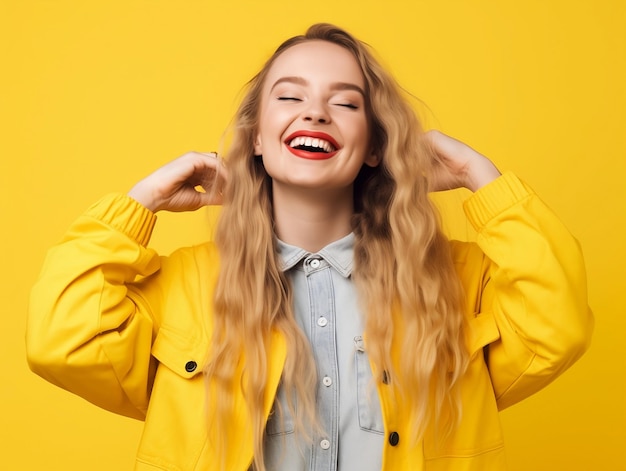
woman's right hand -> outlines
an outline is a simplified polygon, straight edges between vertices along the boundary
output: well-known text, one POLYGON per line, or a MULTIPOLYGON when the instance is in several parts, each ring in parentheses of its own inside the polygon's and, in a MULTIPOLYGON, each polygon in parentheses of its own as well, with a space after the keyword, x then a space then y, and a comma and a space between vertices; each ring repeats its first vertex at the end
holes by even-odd
POLYGON ((177 212, 186 211, 193 211, 208 205, 222 205, 222 193, 228 177, 226 169, 216 153, 208 153, 190 152, 170 162, 139 182, 127 194, 153 212, 164 210, 177 212))

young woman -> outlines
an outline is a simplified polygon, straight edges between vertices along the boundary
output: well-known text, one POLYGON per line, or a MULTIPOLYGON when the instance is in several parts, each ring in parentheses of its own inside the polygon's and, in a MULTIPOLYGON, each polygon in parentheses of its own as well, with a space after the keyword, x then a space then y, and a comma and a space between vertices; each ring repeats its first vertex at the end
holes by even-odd
POLYGON ((586 349, 593 325, 587 305, 584 267, 578 244, 532 190, 512 174, 501 175, 492 162, 466 145, 436 131, 424 132, 391 76, 381 68, 364 45, 336 27, 320 24, 282 44, 250 84, 236 117, 234 142, 223 162, 214 154, 188 153, 142 180, 127 195, 111 194, 94 205, 72 225, 64 239, 51 250, 31 298, 27 342, 30 367, 46 379, 112 411, 146 421, 137 459, 137 470, 380 470, 497 470, 506 468, 498 412, 542 388, 570 366, 586 349), (187 211, 213 204, 223 204, 215 242, 180 250, 163 258, 147 247, 157 211, 187 211), (475 193, 465 204, 466 215, 478 232, 478 244, 450 242, 442 235, 428 192, 465 186, 475 193))

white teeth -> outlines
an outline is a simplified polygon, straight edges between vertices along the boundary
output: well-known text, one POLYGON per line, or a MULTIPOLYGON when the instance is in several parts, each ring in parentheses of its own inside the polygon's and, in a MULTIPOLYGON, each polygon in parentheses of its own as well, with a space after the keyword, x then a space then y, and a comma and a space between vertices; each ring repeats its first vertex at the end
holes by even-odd
POLYGON ((335 150, 334 146, 327 141, 322 139, 303 136, 298 136, 292 140, 289 144, 290 147, 306 146, 309 147, 316 147, 320 148, 329 153, 335 150))

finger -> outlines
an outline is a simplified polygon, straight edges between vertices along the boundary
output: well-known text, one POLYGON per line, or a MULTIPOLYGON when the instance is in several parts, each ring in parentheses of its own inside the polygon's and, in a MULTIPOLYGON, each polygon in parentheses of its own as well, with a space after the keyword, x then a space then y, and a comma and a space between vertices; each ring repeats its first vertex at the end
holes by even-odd
MULTIPOLYGON (((226 174, 226 170, 216 152, 201 152, 193 151, 185 154, 171 163, 172 172, 177 174, 177 186, 180 193, 179 196, 186 195, 183 199, 190 198, 196 201, 193 205, 199 207, 209 204, 221 204, 222 200, 222 194, 225 187, 226 174)), ((176 191, 175 187, 171 187, 170 191, 176 191)))
POLYGON ((211 159, 209 160, 211 166, 209 170, 204 173, 202 185, 205 186, 217 189, 221 195, 225 187, 229 177, 229 173, 227 168, 224 163, 223 159, 220 158, 217 152, 210 152, 201 154, 211 159))
POLYGON ((227 175, 227 170, 224 162, 217 152, 214 151, 206 153, 199 153, 209 158, 210 163, 213 168, 217 169, 225 175, 227 175))

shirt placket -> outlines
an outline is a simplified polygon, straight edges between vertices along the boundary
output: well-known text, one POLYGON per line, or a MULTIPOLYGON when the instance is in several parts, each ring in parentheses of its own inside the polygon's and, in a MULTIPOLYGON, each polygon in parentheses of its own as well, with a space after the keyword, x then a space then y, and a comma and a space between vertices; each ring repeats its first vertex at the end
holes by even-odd
POLYGON ((313 255, 304 260, 304 265, 309 297, 311 343, 318 370, 317 404, 320 423, 322 430, 315 438, 311 451, 311 471, 336 470, 337 466, 338 438, 339 397, 338 392, 338 364, 336 342, 335 299, 330 265, 318 256, 313 255))

